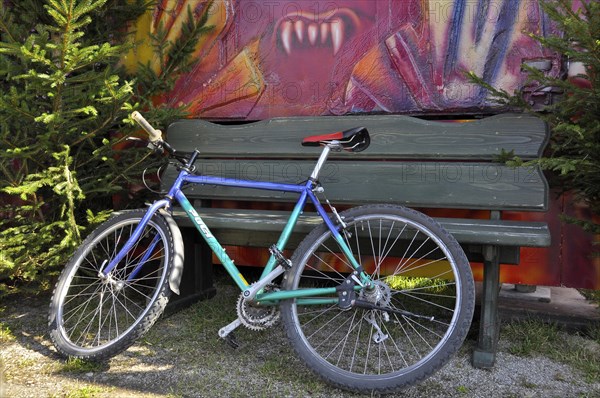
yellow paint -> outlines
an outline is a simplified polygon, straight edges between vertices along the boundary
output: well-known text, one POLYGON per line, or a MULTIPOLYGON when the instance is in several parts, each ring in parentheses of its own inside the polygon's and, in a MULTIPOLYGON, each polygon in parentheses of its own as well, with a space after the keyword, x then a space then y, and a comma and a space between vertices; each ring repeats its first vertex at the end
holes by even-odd
POLYGON ((238 275, 242 281, 243 281, 246 286, 249 286, 249 284, 241 273, 238 273, 238 275))
POLYGON ((136 71, 139 63, 145 64, 154 57, 148 34, 150 31, 152 23, 152 14, 150 11, 139 18, 134 28, 135 29, 135 33, 134 37, 135 43, 134 47, 129 51, 122 61, 128 72, 132 73, 136 71))
MULTIPOLYGON (((162 71, 159 59, 154 53, 149 34, 155 34, 158 26, 162 24, 167 31, 166 43, 175 43, 181 34, 183 25, 188 22, 189 10, 193 11, 203 5, 209 5, 207 0, 188 0, 181 8, 179 12, 175 11, 178 7, 179 0, 168 0, 161 3, 164 8, 159 20, 155 20, 155 10, 149 10, 139 18, 133 29, 135 29, 135 46, 124 58, 123 62, 129 72, 135 72, 139 64, 145 64, 149 63, 153 71, 158 74, 162 71)), ((206 24, 212 28, 201 36, 196 44, 191 57, 195 59, 199 59, 210 50, 216 42, 216 38, 224 31, 231 17, 231 2, 226 0, 215 0, 210 9, 206 8, 201 11, 209 14, 206 24)), ((200 15, 193 15, 196 20, 200 19, 200 15)))

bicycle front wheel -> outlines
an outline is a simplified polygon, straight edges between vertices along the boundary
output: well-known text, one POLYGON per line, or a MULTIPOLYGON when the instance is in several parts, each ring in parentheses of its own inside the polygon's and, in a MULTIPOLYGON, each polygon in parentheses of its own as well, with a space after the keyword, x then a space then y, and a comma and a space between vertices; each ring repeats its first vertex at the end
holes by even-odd
POLYGON ((104 222, 88 236, 67 264, 60 276, 54 291, 50 306, 49 319, 50 336, 57 350, 64 355, 92 360, 105 360, 127 349, 153 325, 165 308, 170 294, 168 281, 174 252, 173 236, 165 219, 159 214, 155 214, 150 220, 139 239, 127 255, 107 276, 100 272, 116 255, 127 241, 146 212, 145 208, 121 213, 104 222))
MULTIPOLYGON (((401 206, 373 205, 354 208, 340 214, 348 225, 343 236, 358 262, 374 281, 371 289, 363 288, 355 293, 355 305, 344 310, 330 297, 288 300, 281 304, 282 318, 290 341, 301 358, 315 373, 330 383, 345 389, 364 392, 392 392, 413 384, 430 375, 448 361, 461 345, 469 329, 473 314, 475 297, 474 283, 468 260, 456 240, 436 222, 424 214, 401 206)), ((337 287, 348 279, 353 269, 329 230, 323 225, 310 232, 292 256, 293 267, 286 276, 283 287, 287 290, 320 287, 337 287)))

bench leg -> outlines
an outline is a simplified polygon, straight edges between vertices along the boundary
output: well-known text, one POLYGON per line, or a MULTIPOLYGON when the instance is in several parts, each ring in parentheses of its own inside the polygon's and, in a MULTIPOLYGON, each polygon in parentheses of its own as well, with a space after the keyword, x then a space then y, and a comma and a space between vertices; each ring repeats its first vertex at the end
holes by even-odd
POLYGON ((483 291, 481 301, 481 313, 478 342, 473 354, 472 363, 475 368, 489 368, 493 367, 496 355, 499 332, 498 305, 500 283, 499 282, 499 248, 496 246, 488 246, 484 248, 484 270, 483 291))
POLYGON ((173 294, 165 311, 167 315, 178 311, 200 300, 210 298, 217 294, 213 282, 212 252, 206 243, 193 228, 182 228, 181 231, 185 249, 184 268, 180 288, 180 296, 173 294))

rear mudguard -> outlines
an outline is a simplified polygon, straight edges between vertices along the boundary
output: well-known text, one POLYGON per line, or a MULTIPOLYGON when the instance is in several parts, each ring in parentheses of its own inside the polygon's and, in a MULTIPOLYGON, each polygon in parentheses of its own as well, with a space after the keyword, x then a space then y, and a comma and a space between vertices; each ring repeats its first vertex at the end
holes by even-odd
POLYGON ((180 294, 179 287, 181 281, 184 265, 184 246, 182 236, 179 228, 170 213, 163 208, 158 210, 160 214, 166 221, 170 229, 173 239, 174 251, 174 255, 172 263, 172 269, 169 278, 169 286, 172 292, 178 295, 180 294))

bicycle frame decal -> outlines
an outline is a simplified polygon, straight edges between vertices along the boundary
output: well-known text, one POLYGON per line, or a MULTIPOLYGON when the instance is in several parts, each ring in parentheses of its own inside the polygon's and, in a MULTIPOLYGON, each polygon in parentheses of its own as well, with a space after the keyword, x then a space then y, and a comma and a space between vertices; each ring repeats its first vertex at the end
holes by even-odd
POLYGON ((212 238, 214 237, 207 226, 206 225, 193 207, 189 209, 190 216, 191 215, 192 216, 199 230, 202 231, 203 235, 207 238, 212 238))

